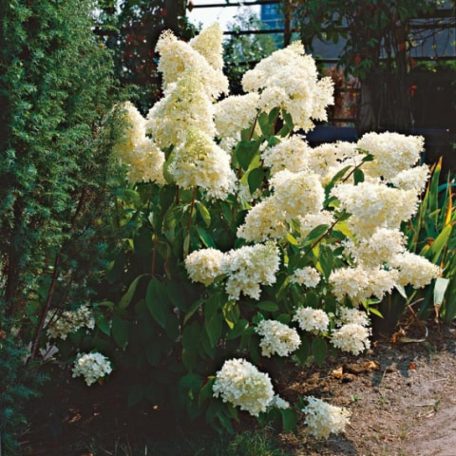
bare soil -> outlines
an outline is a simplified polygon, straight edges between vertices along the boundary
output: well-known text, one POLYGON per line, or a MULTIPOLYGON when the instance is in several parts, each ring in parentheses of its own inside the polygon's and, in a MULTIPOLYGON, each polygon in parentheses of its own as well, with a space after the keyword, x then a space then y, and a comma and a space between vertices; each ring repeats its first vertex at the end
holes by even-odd
POLYGON ((281 435, 282 442, 294 456, 332 455, 389 456, 456 456, 456 333, 454 329, 444 329, 435 327, 430 330, 431 337, 422 342, 401 343, 399 335, 395 344, 388 342, 378 343, 365 358, 339 359, 328 368, 313 372, 298 372, 296 378, 288 387, 297 394, 311 394, 327 400, 336 405, 348 407, 352 411, 351 423, 345 435, 331 438, 323 444, 314 441, 306 435, 304 427, 297 436, 281 435))

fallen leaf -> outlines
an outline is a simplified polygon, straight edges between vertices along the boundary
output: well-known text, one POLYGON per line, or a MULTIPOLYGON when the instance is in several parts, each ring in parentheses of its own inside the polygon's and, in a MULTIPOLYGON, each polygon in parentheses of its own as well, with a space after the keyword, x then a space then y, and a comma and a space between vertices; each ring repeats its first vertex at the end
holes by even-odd
POLYGON ((343 367, 341 366, 331 371, 331 375, 333 378, 340 379, 342 378, 344 374, 343 373, 343 367))

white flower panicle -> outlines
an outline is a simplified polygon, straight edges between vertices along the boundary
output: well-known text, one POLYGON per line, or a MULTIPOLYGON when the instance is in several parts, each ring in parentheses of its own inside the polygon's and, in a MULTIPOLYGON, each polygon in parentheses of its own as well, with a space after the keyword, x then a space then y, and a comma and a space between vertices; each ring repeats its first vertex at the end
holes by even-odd
POLYGON ((83 376, 87 386, 90 386, 112 372, 112 368, 109 359, 100 353, 97 352, 93 353, 79 354, 76 359, 74 365, 72 372, 74 378, 79 376, 83 376))
POLYGON ((301 343, 300 338, 296 330, 278 321, 272 320, 263 320, 257 326, 256 331, 261 337, 260 346, 262 350, 262 355, 266 357, 271 357, 272 355, 276 355, 284 357, 289 355, 298 349, 301 343))
POLYGON ((278 206, 282 208, 286 213, 288 220, 295 219, 306 216, 308 214, 315 214, 321 211, 325 197, 325 193, 317 174, 310 174, 304 171, 298 173, 294 173, 287 170, 283 170, 274 175, 271 179, 270 183, 274 190, 274 198, 276 199, 278 206))
POLYGON ((223 67, 223 31, 219 23, 216 22, 205 28, 189 42, 190 46, 201 54, 216 71, 221 71, 223 67))
POLYGON ((320 274, 317 269, 312 267, 308 266, 303 268, 295 270, 291 278, 291 282, 296 284, 303 285, 308 288, 314 288, 320 283, 321 279, 320 274))
POLYGON ((254 416, 258 416, 261 412, 265 412, 273 400, 274 394, 272 383, 268 374, 260 372, 256 367, 249 362, 243 359, 232 359, 225 362, 221 369, 216 374, 216 378, 213 387, 213 392, 215 397, 220 397, 223 401, 238 407, 254 416))
POLYGON ((307 169, 308 157, 310 148, 305 140, 298 135, 294 135, 282 141, 278 144, 263 151, 261 156, 265 166, 271 168, 271 175, 283 170, 288 170, 294 172, 299 172, 307 169))
POLYGON ((237 231, 237 236, 251 242, 261 242, 270 239, 280 239, 286 236, 287 232, 287 226, 285 222, 285 213, 279 206, 274 197, 268 197, 253 207, 248 213, 245 219, 244 224, 239 227, 237 231))
POLYGON ((315 437, 321 439, 327 439, 331 433, 338 434, 343 432, 349 423, 350 412, 346 409, 332 405, 322 400, 316 398, 312 396, 307 396, 308 404, 302 411, 306 415, 305 422, 309 429, 309 433, 315 437))
POLYGON ((301 329, 308 332, 316 334, 324 333, 328 331, 329 321, 329 317, 326 312, 321 309, 316 309, 309 307, 302 307, 298 308, 293 317, 293 321, 296 321, 301 329))
POLYGON ((165 91, 164 97, 156 103, 149 111, 146 124, 147 130, 152 136, 154 141, 162 148, 166 148, 172 146, 177 146, 185 140, 189 130, 198 130, 213 138, 215 134, 215 126, 213 118, 214 114, 214 107, 206 93, 204 86, 198 78, 192 72, 186 72, 181 79, 169 86, 165 91))
POLYGON ((65 311, 54 321, 50 320, 50 324, 47 330, 47 333, 50 339, 60 339, 65 340, 69 334, 73 333, 82 328, 86 328, 91 330, 95 328, 95 319, 92 310, 86 305, 82 305, 77 310, 71 311, 65 311))
POLYGON ((128 164, 128 170, 127 175, 128 179, 131 183, 142 182, 154 182, 160 185, 164 185, 166 183, 163 172, 163 168, 165 161, 165 154, 147 137, 130 155, 130 160, 128 164))
POLYGON ((341 268, 334 270, 329 277, 329 282, 332 288, 333 293, 339 302, 343 302, 345 296, 349 297, 354 304, 358 304, 371 297, 375 297, 381 300, 386 293, 390 293, 396 284, 398 277, 397 271, 393 270, 388 270, 377 267, 368 268, 361 265, 358 266, 341 268))
POLYGON ((185 189, 189 189, 193 187, 200 187, 207 191, 208 196, 212 198, 223 199, 229 194, 234 192, 236 179, 235 175, 230 165, 230 156, 222 149, 208 136, 198 130, 190 130, 187 134, 186 140, 173 151, 171 157, 168 169, 169 174, 174 178, 177 185, 185 189))
POLYGON ((429 169, 428 165, 424 164, 424 165, 415 167, 402 171, 392 178, 391 177, 390 182, 396 187, 403 190, 413 190, 419 194, 421 194, 425 187, 429 177, 429 169))
POLYGON ((346 324, 357 324, 366 327, 370 326, 370 320, 366 312, 358 310, 359 309, 345 307, 341 307, 338 312, 337 317, 337 324, 340 326, 346 324))
POLYGON ((369 339, 370 333, 369 329, 362 325, 357 323, 347 323, 332 332, 331 337, 331 342, 334 347, 339 349, 342 351, 351 353, 357 355, 370 348, 370 341, 369 339))
MULTIPOLYGON (((158 66, 158 71, 162 73, 164 86, 165 90, 171 84, 184 77, 184 73, 188 71, 200 80, 209 96, 216 98, 223 93, 227 93, 228 89, 228 81, 223 72, 214 68, 211 64, 215 63, 213 52, 211 56, 207 53, 208 57, 213 61, 211 63, 207 59, 189 44, 177 39, 171 31, 164 31, 157 42, 156 50, 160 53, 160 58, 158 66)), ((217 43, 218 31, 212 27, 208 33, 213 34, 214 43, 217 43)), ((196 48, 201 46, 197 39, 192 43, 196 48)), ((207 36, 203 38, 206 42, 210 36, 207 36)))
POLYGON ((214 105, 215 115, 215 123, 217 131, 217 135, 221 138, 233 138, 239 141, 241 131, 252 126, 257 115, 259 96, 256 92, 244 95, 236 95, 227 97, 214 105))
POLYGON ((274 396, 269 406, 269 407, 284 410, 291 408, 289 402, 285 400, 278 395, 274 395, 274 396))
POLYGON ((310 170, 322 176, 325 176, 330 168, 337 167, 345 160, 360 156, 359 155, 355 143, 354 143, 340 141, 335 143, 328 143, 322 144, 314 148, 310 149, 308 157, 308 166, 310 170))
POLYGON ((381 183, 363 182, 357 185, 349 184, 342 184, 335 187, 332 191, 332 195, 339 199, 341 207, 352 215, 347 221, 351 230, 360 237, 369 237, 380 227, 396 229, 400 227, 401 222, 409 220, 416 211, 418 200, 415 190, 403 190, 389 187, 381 183))
POLYGON ((264 244, 256 244, 253 246, 246 246, 227 252, 224 257, 224 272, 228 274, 228 279, 226 283, 226 291, 230 298, 234 300, 238 300, 241 293, 254 299, 258 300, 261 293, 260 285, 271 285, 275 283, 276 279, 275 275, 279 268, 280 262, 280 256, 278 247, 272 242, 268 242, 264 244))
POLYGON ((123 124, 122 134, 113 147, 113 152, 120 161, 125 164, 129 164, 131 160, 131 156, 139 145, 143 143, 146 138, 146 133, 145 120, 141 114, 131 102, 124 102, 119 109, 119 114, 123 124))
POLYGON ((372 267, 384 264, 390 260, 395 255, 405 250, 405 236, 397 229, 379 228, 368 238, 362 239, 358 242, 350 241, 346 243, 346 247, 347 253, 351 254, 356 260, 359 263, 372 267))
POLYGON ((371 132, 364 135, 358 142, 358 147, 363 150, 368 151, 374 158, 373 162, 366 163, 364 169, 369 175, 377 177, 382 177, 388 180, 394 178, 397 174, 410 168, 417 163, 420 157, 420 153, 424 150, 424 138, 420 136, 406 136, 401 134, 388 132, 382 133, 371 132))
POLYGON ((256 65, 254 69, 246 72, 242 80, 244 90, 248 92, 260 92, 260 107, 266 112, 278 107, 286 111, 292 116, 295 130, 302 129, 306 131, 310 130, 314 125, 313 120, 327 120, 326 109, 328 105, 333 104, 333 84, 331 78, 324 78, 319 81, 315 62, 311 56, 305 55, 303 45, 296 41, 284 49, 276 51, 256 65))
POLYGON ((203 284, 206 286, 210 285, 217 277, 224 273, 222 267, 224 255, 221 251, 212 248, 208 248, 192 252, 185 259, 185 266, 190 279, 194 282, 198 282, 203 284))
POLYGON ((442 272, 440 268, 422 256, 414 254, 410 252, 404 252, 394 256, 391 260, 391 266, 398 269, 398 283, 403 286, 410 285, 417 289, 422 288, 429 284, 434 279, 440 277, 442 272))

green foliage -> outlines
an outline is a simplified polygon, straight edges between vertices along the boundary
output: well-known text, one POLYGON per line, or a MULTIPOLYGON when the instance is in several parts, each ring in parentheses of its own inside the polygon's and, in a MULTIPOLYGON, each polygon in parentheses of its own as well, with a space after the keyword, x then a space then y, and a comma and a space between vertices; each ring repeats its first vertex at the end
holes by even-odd
MULTIPOLYGON (((0 3, 0 106, 0 172, 2 183, 0 191, 0 272, 2 312, 16 330, 1 328, 8 332, 5 351, 5 364, 9 370, 8 376, 0 375, 1 388, 11 383, 14 375, 23 377, 22 354, 14 349, 33 341, 34 354, 38 351, 43 333, 40 329, 49 311, 54 315, 69 307, 76 307, 90 299, 102 272, 107 266, 105 254, 111 229, 107 219, 110 203, 107 190, 115 176, 110 157, 113 142, 116 137, 117 126, 101 131, 103 119, 114 103, 117 91, 113 79, 111 54, 93 35, 92 13, 94 4, 91 0, 82 0, 25 2, 21 0, 0 3)), ((16 392, 7 399, 14 408, 13 415, 19 417, 21 403, 31 392, 16 392)))
MULTIPOLYGON (((212 247, 225 251, 242 246, 244 241, 236 238, 236 230, 245 218, 250 206, 231 194, 224 200, 210 200, 197 188, 185 190, 174 185, 138 184, 133 188, 116 191, 116 216, 120 241, 112 255, 102 298, 103 302, 96 306, 98 330, 91 341, 85 341, 84 345, 101 351, 112 359, 115 369, 129 375, 126 396, 130 406, 146 402, 175 411, 179 417, 183 408, 191 419, 203 417, 217 429, 232 432, 232 423, 239 419, 237 410, 212 397, 213 374, 228 357, 245 357, 262 366, 255 326, 263 319, 275 319, 289 324, 293 311, 299 306, 322 308, 327 312, 336 312, 336 302, 325 280, 314 291, 303 294, 299 286, 290 282, 289 277, 296 269, 311 265, 315 267, 327 278, 335 268, 342 266, 338 250, 334 251, 328 246, 345 239, 347 214, 337 209, 334 199, 329 197, 329 190, 335 183, 348 179, 351 174, 347 167, 328 184, 326 206, 337 218, 332 226, 320 225, 301 240, 293 231, 278 245, 286 268, 278 273, 276 285, 263 288, 260 301, 244 297, 235 302, 229 299, 220 280, 206 288, 191 282, 182 263, 188 253, 203 248, 212 247)), ((260 131, 250 126, 244 132, 234 154, 234 167, 241 182, 256 190, 268 193, 266 184, 270 171, 261 163, 259 144, 266 142, 272 144, 280 141, 283 126, 277 124, 278 109, 267 115, 259 115, 260 131)), ((292 359, 300 365, 323 364, 331 348, 323 337, 303 337, 303 346, 292 359)), ((290 409, 286 411, 271 410, 266 417, 289 431, 296 427, 297 411, 290 409)), ((284 135, 292 131, 291 118, 282 112, 288 131, 284 135)), ((367 154, 363 163, 372 159, 367 154)))
POLYGON ((19 432, 23 429, 26 419, 23 413, 23 406, 25 402, 36 396, 36 389, 44 380, 43 376, 35 371, 36 366, 30 365, 26 367, 24 363, 27 353, 26 348, 18 344, 17 338, 14 335, 14 330, 5 315, 3 306, 0 307, 0 370, 1 374, 0 393, 0 451, 3 456, 14 456, 19 454, 19 451, 16 438, 19 432))
MULTIPOLYGON (((454 204, 454 179, 449 175, 446 184, 440 184, 442 164, 442 159, 433 167, 432 174, 418 212, 412 221, 403 228, 408 238, 408 248, 412 251, 425 257, 442 268, 445 279, 438 279, 434 288, 429 287, 421 292, 423 300, 420 309, 422 315, 428 315, 433 305, 437 318, 439 314, 446 322, 452 321, 456 316, 456 303, 454 299, 456 295, 456 232, 455 228, 456 222, 456 210, 454 204)), ((417 292, 412 292, 409 300, 417 299, 417 292)))

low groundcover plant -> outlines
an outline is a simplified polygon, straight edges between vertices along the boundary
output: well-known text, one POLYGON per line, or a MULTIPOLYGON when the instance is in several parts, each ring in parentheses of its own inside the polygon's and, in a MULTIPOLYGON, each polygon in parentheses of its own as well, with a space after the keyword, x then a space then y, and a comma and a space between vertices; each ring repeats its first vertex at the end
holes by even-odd
MULTIPOLYGON (((128 289, 118 302, 108 301, 94 306, 98 330, 96 347, 112 358, 113 372, 128 369, 132 379, 131 404, 142 400, 184 407, 193 418, 202 414, 214 425, 229 428, 238 417, 237 408, 261 419, 282 418, 285 429, 291 430, 302 412, 311 435, 324 438, 344 430, 350 413, 310 396, 292 404, 280 397, 266 366, 289 359, 298 364, 321 363, 330 348, 358 355, 370 347, 370 313, 378 313, 375 306, 396 288, 426 286, 442 272, 428 260, 408 252, 400 226, 414 215, 428 177, 428 167, 417 165, 424 146, 423 138, 392 133, 367 133, 356 143, 339 142, 310 148, 304 134, 313 128, 314 122, 326 120, 326 108, 333 103, 333 85, 330 78, 319 79, 315 62, 298 41, 264 59, 242 77, 245 95, 228 96, 228 82, 222 71, 222 30, 214 23, 188 43, 179 40, 170 32, 164 32, 158 42, 164 94, 144 118, 130 102, 115 108, 112 115, 120 118, 126 128, 114 151, 126 170, 130 185, 119 199, 119 227, 125 242, 109 273, 113 280, 129 281, 128 289)), ((89 385, 112 370, 108 359, 99 353, 76 358, 75 375, 84 375, 89 385), (91 372, 96 360, 100 373, 91 372)), ((67 327, 51 333, 67 335, 67 327)))

